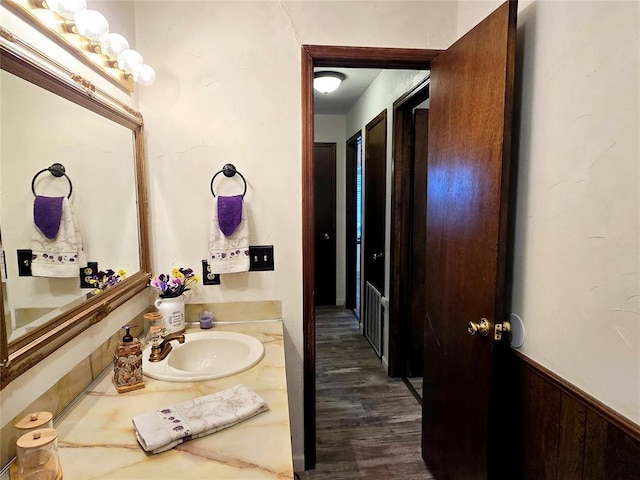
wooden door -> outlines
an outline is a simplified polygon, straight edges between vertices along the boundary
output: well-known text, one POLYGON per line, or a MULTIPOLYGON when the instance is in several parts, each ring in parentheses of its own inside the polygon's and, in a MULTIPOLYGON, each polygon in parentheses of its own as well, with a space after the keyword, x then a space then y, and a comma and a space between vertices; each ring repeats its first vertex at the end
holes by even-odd
POLYGON ((314 143, 314 178, 315 248, 315 301, 317 306, 336 304, 336 242, 335 238, 336 226, 335 217, 336 205, 335 200, 336 194, 335 179, 336 143, 314 143))
POLYGON ((359 311, 359 305, 356 304, 360 297, 356 291, 359 287, 356 282, 358 269, 356 264, 359 260, 357 253, 358 252, 357 217, 358 192, 357 185, 358 149, 358 140, 361 135, 360 131, 346 141, 346 157, 345 222, 346 239, 345 242, 345 308, 351 309, 359 311))
MULTIPOLYGON (((423 457, 436 479, 486 479, 489 475, 489 416, 490 400, 498 403, 500 399, 491 398, 495 352, 493 330, 495 324, 504 320, 504 291, 506 232, 511 120, 517 3, 508 1, 432 62, 428 159, 426 267, 427 271, 423 417, 423 457), (478 322, 485 317, 491 325, 487 336, 467 333, 468 322, 478 322)), ((509 418, 500 418, 499 422, 508 422, 509 418)))
POLYGON ((413 189, 412 208, 410 265, 411 271, 410 324, 410 331, 408 343, 405 347, 408 351, 408 369, 407 376, 417 377, 422 375, 423 365, 423 347, 424 339, 426 251, 425 247, 426 227, 426 193, 427 171, 429 109, 415 109, 413 116, 413 133, 412 177, 413 189))
POLYGON ((366 125, 365 144, 364 179, 364 207, 363 212, 364 222, 364 281, 370 283, 384 296, 384 280, 385 222, 386 176, 386 147, 387 117, 386 110, 366 125))

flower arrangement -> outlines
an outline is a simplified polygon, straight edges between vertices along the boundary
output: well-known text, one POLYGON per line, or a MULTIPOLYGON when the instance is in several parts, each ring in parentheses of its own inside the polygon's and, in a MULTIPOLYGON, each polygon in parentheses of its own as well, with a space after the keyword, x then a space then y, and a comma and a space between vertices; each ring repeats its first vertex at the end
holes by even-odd
POLYGON ((111 269, 107 269, 106 271, 99 271, 92 275, 91 279, 88 280, 88 283, 92 284, 96 289, 103 290, 118 283, 126 277, 126 272, 122 269, 117 272, 111 269))
POLYGON ((157 291, 160 298, 174 298, 180 296, 190 289, 190 286, 198 282, 199 278, 195 274, 191 268, 173 268, 170 275, 162 273, 152 278, 150 282, 150 286, 154 287, 157 291))

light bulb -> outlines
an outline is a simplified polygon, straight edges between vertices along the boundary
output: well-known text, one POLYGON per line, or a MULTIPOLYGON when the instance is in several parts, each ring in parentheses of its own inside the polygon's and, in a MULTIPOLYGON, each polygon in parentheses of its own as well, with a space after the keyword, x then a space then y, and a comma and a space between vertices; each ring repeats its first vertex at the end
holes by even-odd
POLYGON ((148 64, 144 64, 141 69, 137 76, 136 81, 139 84, 143 86, 150 86, 155 82, 156 78, 156 73, 154 69, 148 64))
POLYGON ((131 49, 126 49, 119 54, 117 58, 117 62, 119 67, 126 72, 134 75, 134 77, 138 75, 142 69, 144 62, 143 58, 141 54, 135 50, 131 49))
POLYGON ((113 60, 116 60, 119 54, 123 51, 129 48, 129 44, 125 37, 120 34, 116 33, 109 33, 101 39, 100 44, 103 53, 113 60))
POLYGON ((46 0, 47 5, 49 9, 57 13, 64 18, 69 19, 74 19, 75 15, 80 12, 86 9, 86 0, 46 0))
POLYGON ((79 34, 95 41, 100 41, 102 37, 109 33, 109 25, 107 19, 100 13, 94 10, 83 10, 75 15, 75 22, 79 34))

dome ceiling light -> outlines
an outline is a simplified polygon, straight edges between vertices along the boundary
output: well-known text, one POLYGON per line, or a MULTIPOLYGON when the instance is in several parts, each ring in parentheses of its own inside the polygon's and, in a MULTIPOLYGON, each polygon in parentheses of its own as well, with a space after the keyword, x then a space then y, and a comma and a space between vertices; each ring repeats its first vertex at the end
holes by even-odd
POLYGON ((346 76, 340 72, 330 71, 321 71, 314 73, 314 80, 313 84, 315 90, 321 93, 326 94, 330 93, 336 90, 341 84, 345 80, 346 76))

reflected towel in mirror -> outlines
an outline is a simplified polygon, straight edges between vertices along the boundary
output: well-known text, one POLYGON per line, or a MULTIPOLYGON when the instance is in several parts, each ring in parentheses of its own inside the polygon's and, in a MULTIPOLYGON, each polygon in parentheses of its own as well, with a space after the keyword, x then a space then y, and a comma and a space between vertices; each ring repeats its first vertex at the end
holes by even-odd
POLYGON ((155 411, 142 414, 133 418, 133 422, 136 438, 144 450, 154 454, 164 452, 190 440, 208 435, 232 426, 268 410, 268 405, 264 399, 244 385, 240 384, 217 393, 200 397, 155 411))
POLYGON ((31 268, 33 276, 44 277, 79 277, 79 268, 86 266, 87 262, 77 220, 72 210, 70 202, 66 197, 62 197, 59 226, 53 238, 48 238, 47 234, 51 234, 55 218, 45 221, 43 217, 47 214, 57 214, 49 207, 51 202, 43 201, 41 197, 36 197, 34 204, 34 228, 32 238, 32 261, 31 268), (38 225, 45 225, 46 234, 38 225))

